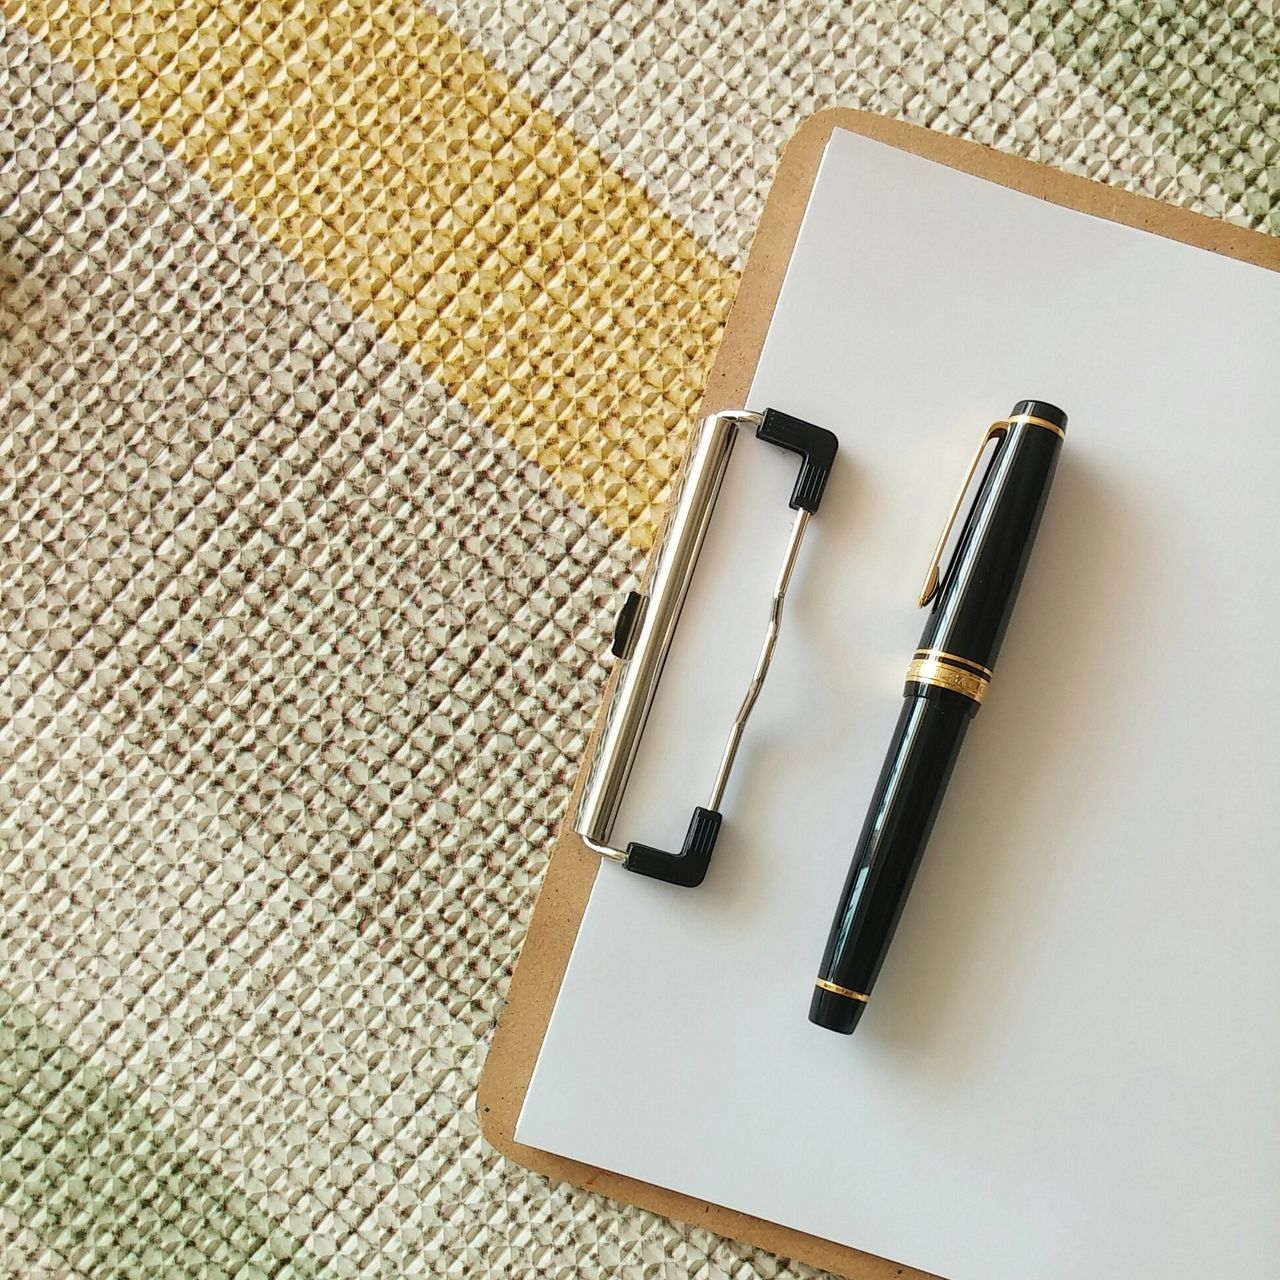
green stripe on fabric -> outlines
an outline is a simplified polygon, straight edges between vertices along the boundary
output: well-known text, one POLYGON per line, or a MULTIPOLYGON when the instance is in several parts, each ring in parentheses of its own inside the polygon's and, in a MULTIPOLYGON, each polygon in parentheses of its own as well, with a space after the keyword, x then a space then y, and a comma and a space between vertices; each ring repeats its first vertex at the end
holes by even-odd
POLYGON ((0 1198, 28 1229, 73 1266, 97 1278, 190 1277, 202 1280, 310 1280, 325 1273, 291 1236, 257 1210, 227 1180, 196 1157, 101 1072, 85 1062, 27 1008, 0 991, 0 1198))
POLYGON ((1113 3, 1091 0, 1073 5, 1064 0, 997 0, 1011 18, 1022 23, 1041 47, 1096 87, 1178 155, 1244 207, 1255 224, 1280 235, 1280 25, 1249 0, 1223 5, 1204 2, 1113 3))

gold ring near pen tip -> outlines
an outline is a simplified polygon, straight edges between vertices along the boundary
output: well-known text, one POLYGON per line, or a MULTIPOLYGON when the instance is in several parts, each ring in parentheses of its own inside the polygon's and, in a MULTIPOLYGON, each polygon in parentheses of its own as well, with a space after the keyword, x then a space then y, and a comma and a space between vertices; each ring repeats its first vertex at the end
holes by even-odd
POLYGON ((925 651, 929 656, 917 656, 909 663, 905 678, 908 683, 926 684, 960 694, 980 705, 984 699, 989 685, 989 678, 968 666, 938 655, 936 651, 925 651))
POLYGON ((814 983, 818 988, 846 998, 865 1003, 869 1001, 869 995, 849 989, 820 978, 814 983))

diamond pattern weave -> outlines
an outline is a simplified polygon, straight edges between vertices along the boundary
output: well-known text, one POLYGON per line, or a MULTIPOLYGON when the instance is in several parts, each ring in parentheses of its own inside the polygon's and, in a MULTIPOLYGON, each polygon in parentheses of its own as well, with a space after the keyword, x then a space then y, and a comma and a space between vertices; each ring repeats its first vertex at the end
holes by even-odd
POLYGON ((604 630, 619 591, 639 568, 782 144, 804 116, 827 105, 865 106, 1240 221, 1274 229, 1279 192, 1275 18, 1260 4, 1125 7, 948 3, 441 2, 169 1, 2 0, 0 82, 0 1260, 16 1276, 783 1278, 813 1271, 527 1174, 485 1148, 473 1113, 476 1082, 604 676, 604 630))

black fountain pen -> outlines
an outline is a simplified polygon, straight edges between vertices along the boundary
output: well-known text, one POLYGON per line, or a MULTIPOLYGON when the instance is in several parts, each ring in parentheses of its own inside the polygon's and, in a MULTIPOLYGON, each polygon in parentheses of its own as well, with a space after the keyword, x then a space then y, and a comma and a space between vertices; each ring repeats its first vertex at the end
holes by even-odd
POLYGON ((838 905, 808 1015, 816 1025, 847 1034, 854 1030, 871 993, 913 881, 970 719, 982 703, 1033 543, 1065 433, 1067 414, 1044 401, 1022 400, 1007 419, 994 423, 985 435, 937 547, 918 603, 934 605, 919 646, 907 669, 904 703, 838 905), (972 481, 992 439, 998 440, 945 574, 939 577, 942 554, 972 481))

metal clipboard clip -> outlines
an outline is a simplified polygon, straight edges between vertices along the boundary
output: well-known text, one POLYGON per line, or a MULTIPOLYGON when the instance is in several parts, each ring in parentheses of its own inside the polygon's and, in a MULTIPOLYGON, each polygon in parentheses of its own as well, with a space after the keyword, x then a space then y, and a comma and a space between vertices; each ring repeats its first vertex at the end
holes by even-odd
POLYGON ((810 516, 818 510, 839 442, 830 431, 769 408, 762 413, 734 409, 711 414, 698 423, 645 589, 628 593, 618 615, 611 649, 620 666, 591 759, 572 828, 589 849, 636 872, 688 888, 704 880, 722 821, 719 809, 741 738, 772 659, 787 590, 810 516), (757 438, 800 455, 801 466, 789 503, 796 515, 773 596, 764 644, 747 692, 735 717, 707 807, 696 807, 682 848, 676 853, 631 841, 623 850, 610 845, 612 830, 738 432, 752 427, 757 438))

